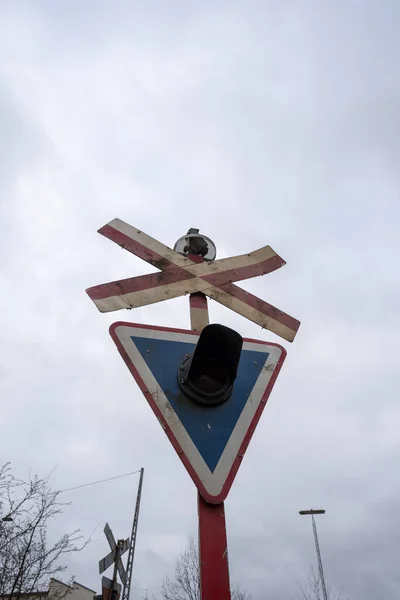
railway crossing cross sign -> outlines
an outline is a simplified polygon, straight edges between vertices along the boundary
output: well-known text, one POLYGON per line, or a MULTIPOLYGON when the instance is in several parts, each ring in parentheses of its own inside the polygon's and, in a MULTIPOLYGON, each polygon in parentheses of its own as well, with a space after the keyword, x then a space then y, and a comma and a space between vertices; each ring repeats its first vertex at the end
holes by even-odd
POLYGON ((184 256, 154 239, 148 235, 119 219, 115 219, 99 230, 102 235, 161 270, 161 272, 98 285, 85 290, 101 313, 143 306, 192 293, 201 292, 245 317, 288 341, 292 342, 300 325, 299 321, 266 302, 237 286, 233 282, 242 280, 269 273, 283 266, 285 262, 269 245, 249 254, 207 262, 196 256, 184 256))
POLYGON ((115 564, 123 584, 125 584, 126 578, 126 571, 122 562, 121 557, 129 548, 129 538, 116 542, 114 536, 107 522, 103 529, 111 550, 111 552, 99 561, 99 574, 100 574, 107 570, 111 565, 115 564))

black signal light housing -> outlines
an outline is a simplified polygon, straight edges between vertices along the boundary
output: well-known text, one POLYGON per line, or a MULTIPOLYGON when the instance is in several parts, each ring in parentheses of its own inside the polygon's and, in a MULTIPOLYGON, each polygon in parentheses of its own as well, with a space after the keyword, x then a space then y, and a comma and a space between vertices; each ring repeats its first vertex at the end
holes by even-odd
POLYGON ((183 394, 191 400, 203 406, 217 406, 227 401, 231 396, 239 362, 243 343, 243 338, 235 331, 220 324, 212 324, 205 327, 201 333, 194 352, 183 361, 178 371, 178 383, 183 394))

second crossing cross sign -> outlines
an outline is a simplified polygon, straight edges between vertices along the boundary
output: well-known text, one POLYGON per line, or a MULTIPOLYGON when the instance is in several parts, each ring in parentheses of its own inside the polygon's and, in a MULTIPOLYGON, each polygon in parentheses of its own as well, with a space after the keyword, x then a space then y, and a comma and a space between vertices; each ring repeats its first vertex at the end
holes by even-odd
POLYGON ((154 273, 95 286, 85 290, 101 313, 143 306, 192 293, 201 292, 289 342, 293 341, 300 325, 299 321, 268 303, 232 283, 238 281, 269 273, 284 265, 285 261, 268 246, 248 254, 209 262, 204 261, 196 262, 161 243, 139 230, 119 219, 115 219, 99 230, 100 233, 125 249, 160 269, 161 273, 154 273))
POLYGON ((104 532, 111 549, 111 552, 99 561, 99 572, 100 574, 109 568, 112 564, 116 563, 116 567, 120 576, 122 583, 125 584, 126 578, 126 571, 121 560, 121 555, 125 553, 129 548, 129 538, 116 542, 114 536, 107 522, 104 528, 104 532))

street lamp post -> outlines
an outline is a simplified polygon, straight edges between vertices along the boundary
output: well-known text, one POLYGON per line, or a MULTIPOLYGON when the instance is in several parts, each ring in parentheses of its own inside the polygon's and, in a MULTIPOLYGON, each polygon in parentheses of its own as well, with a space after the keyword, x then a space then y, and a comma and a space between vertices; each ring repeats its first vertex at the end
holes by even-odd
POLYGON ((313 510, 315 509, 311 509, 309 510, 303 510, 299 511, 299 515, 311 515, 312 519, 312 524, 315 543, 317 557, 318 563, 319 573, 324 600, 328 600, 328 597, 326 588, 321 556, 319 544, 318 540, 317 529, 314 517, 314 515, 319 514, 326 514, 324 509, 313 510))

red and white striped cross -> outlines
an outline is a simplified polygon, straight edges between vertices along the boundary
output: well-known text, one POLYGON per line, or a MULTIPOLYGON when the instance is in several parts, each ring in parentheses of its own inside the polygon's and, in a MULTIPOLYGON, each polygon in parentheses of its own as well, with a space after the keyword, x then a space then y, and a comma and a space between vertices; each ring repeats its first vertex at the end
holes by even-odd
POLYGON ((198 257, 185 257, 132 226, 119 219, 114 219, 99 230, 99 233, 156 267, 162 271, 90 287, 86 291, 101 313, 124 309, 130 309, 197 292, 201 292, 259 325, 269 330, 288 341, 292 342, 300 325, 299 321, 232 283, 234 282, 270 273, 287 263, 268 246, 248 254, 207 262, 198 257))

